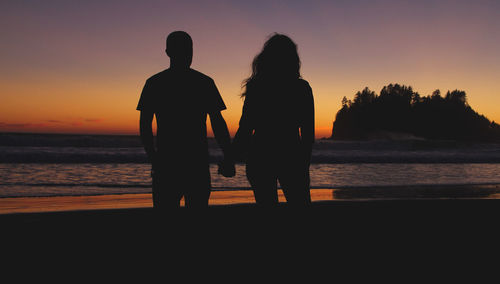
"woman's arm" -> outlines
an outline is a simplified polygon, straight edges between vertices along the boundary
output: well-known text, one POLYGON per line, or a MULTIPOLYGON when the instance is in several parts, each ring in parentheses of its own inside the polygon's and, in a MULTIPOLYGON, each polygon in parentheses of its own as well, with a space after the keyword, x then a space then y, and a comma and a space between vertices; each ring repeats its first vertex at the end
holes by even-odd
POLYGON ((247 148, 253 132, 253 127, 251 121, 251 106, 250 100, 246 96, 242 111, 242 114, 239 123, 239 127, 234 137, 232 145, 233 153, 236 159, 240 161, 244 159, 245 153, 248 148, 247 148))
POLYGON ((311 159, 312 149, 312 145, 315 140, 315 121, 314 100, 312 91, 311 87, 307 84, 302 121, 300 129, 301 137, 301 142, 306 156, 307 164, 309 164, 311 159))

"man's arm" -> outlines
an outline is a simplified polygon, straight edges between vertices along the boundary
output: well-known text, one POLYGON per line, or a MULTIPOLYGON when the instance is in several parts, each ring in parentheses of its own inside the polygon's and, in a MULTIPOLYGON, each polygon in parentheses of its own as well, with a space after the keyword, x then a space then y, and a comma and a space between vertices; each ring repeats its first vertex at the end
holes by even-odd
POLYGON ((234 161, 231 148, 231 140, 227 125, 221 113, 219 112, 213 112, 209 114, 211 123, 215 138, 224 155, 224 159, 223 163, 225 170, 228 170, 227 167, 230 167, 228 176, 234 176, 234 161))
POLYGON ((153 169, 155 167, 156 157, 156 151, 154 145, 154 140, 153 135, 152 124, 154 113, 150 111, 141 110, 140 115, 140 133, 141 139, 149 161, 153 165, 153 169))
POLYGON ((209 114, 210 119, 215 138, 219 146, 222 150, 225 158, 231 158, 232 154, 230 148, 231 144, 231 140, 227 125, 221 113, 219 112, 214 112, 209 114))

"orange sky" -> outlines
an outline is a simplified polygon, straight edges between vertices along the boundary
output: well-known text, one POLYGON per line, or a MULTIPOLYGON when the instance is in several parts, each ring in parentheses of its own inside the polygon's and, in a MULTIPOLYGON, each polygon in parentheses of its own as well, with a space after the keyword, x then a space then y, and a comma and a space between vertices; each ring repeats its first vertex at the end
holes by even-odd
POLYGON ((164 53, 165 35, 174 30, 186 30, 194 39, 194 55, 192 67, 212 77, 215 81, 228 108, 223 114, 233 134, 236 130, 242 106, 240 97, 242 80, 250 74, 250 63, 270 33, 279 32, 289 35, 298 45, 302 63, 302 75, 313 88, 316 110, 316 129, 318 138, 329 136, 333 120, 344 95, 351 99, 355 93, 367 86, 378 93, 383 86, 392 83, 410 85, 423 96, 437 89, 443 91, 459 89, 467 92, 469 103, 475 110, 493 120, 500 121, 500 98, 497 86, 500 75, 500 18, 498 1, 480 1, 301 1, 208 1, 161 1, 122 2, 106 1, 15 1, 0 4, 0 28, 2 35, 0 77, 0 131, 132 134, 138 134, 138 113, 135 109, 143 84, 148 77, 168 67, 168 58, 164 53))

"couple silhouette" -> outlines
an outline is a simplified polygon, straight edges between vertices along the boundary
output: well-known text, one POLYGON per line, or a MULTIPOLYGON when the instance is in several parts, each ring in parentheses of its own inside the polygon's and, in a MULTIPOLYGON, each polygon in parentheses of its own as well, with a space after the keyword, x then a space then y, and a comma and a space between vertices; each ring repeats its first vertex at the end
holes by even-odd
POLYGON ((169 68, 147 79, 136 109, 140 111, 140 136, 152 168, 153 192, 153 208, 158 209, 178 208, 183 196, 186 208, 207 208, 211 190, 206 120, 208 114, 216 140, 224 155, 223 161, 219 162, 218 173, 226 177, 235 176, 235 162, 246 162, 246 175, 254 193, 256 204, 260 207, 277 207, 278 203, 277 181, 279 182, 289 206, 305 207, 311 204, 309 170, 314 133, 314 105, 311 87, 300 75, 300 60, 295 43, 286 35, 274 34, 266 41, 262 50, 252 61, 252 75, 244 81, 244 104, 238 129, 232 141, 225 121, 221 113, 226 107, 213 79, 191 68, 193 53, 193 41, 187 32, 175 31, 168 35, 166 42, 166 52, 170 59, 169 68), (152 124, 155 117, 157 125, 156 141, 153 136, 152 124))

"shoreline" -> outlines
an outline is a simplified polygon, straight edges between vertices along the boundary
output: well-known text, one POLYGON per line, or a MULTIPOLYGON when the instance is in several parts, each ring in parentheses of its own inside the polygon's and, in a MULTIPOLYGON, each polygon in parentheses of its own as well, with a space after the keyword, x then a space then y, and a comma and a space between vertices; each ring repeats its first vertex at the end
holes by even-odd
MULTIPOLYGON (((491 199, 500 201, 500 184, 481 184, 479 185, 424 185, 359 187, 328 189, 311 189, 311 198, 314 204, 325 203, 337 204, 341 202, 361 202, 365 203, 375 201, 395 202, 407 200, 482 200, 491 199)), ((0 197, 0 215, 6 215, 30 213, 42 213, 101 210, 152 209, 152 200, 151 193, 124 193, 120 194, 81 195, 73 196, 51 196, 29 197, 0 197)), ((255 205, 253 194, 252 190, 243 190, 212 190, 209 202, 209 207, 226 207, 249 206, 255 205)), ((287 201, 281 190, 278 190, 280 204, 287 201)), ((183 199, 180 206, 184 204, 183 199)))
POLYGON ((314 201, 310 208, 300 210, 287 207, 282 203, 276 208, 270 209, 257 208, 254 203, 239 203, 212 205, 206 210, 194 211, 184 209, 164 212, 158 212, 148 206, 143 207, 86 209, 78 209, 40 212, 0 214, 0 221, 5 237, 13 237, 13 241, 22 240, 26 238, 36 242, 37 238, 60 239, 65 236, 64 242, 73 242, 79 240, 103 245, 109 243, 102 240, 136 242, 139 235, 142 246, 152 240, 166 239, 178 242, 198 240, 198 236, 220 244, 227 242, 240 245, 267 237, 269 242, 289 238, 300 240, 299 244, 317 242, 320 237, 323 241, 314 244, 322 247, 321 243, 359 245, 359 242, 370 242, 369 238, 381 238, 385 241, 395 240, 394 236, 401 236, 400 242, 405 243, 408 237, 414 237, 419 240, 434 242, 434 238, 443 233, 453 239, 465 237, 464 233, 468 232, 481 237, 489 236, 497 231, 495 225, 500 212, 500 199, 494 198, 416 198, 412 199, 363 199, 314 201))
MULTIPOLYGON (((117 241, 136 244, 143 249, 145 244, 155 245, 166 240, 179 243, 203 240, 216 244, 213 248, 228 247, 227 243, 239 246, 266 239, 268 244, 277 240, 296 240, 300 245, 313 244, 321 248, 325 244, 355 246, 373 243, 372 238, 391 243, 396 240, 405 244, 412 238, 419 243, 423 241, 434 243, 441 234, 448 236, 447 240, 462 238, 467 244, 464 233, 471 233, 482 238, 494 234, 500 211, 500 185, 486 187, 458 187, 440 188, 443 194, 431 196, 411 197, 403 195, 370 196, 365 194, 351 195, 349 199, 344 191, 341 198, 335 199, 334 190, 312 190, 312 206, 304 210, 287 207, 281 194, 278 208, 264 209, 255 206, 251 190, 236 196, 229 191, 212 194, 208 210, 187 210, 183 207, 175 211, 158 212, 152 208, 151 194, 131 194, 67 197, 16 198, 0 199, 0 223, 5 236, 15 242, 39 244, 40 237, 49 242, 59 240, 64 244, 77 241, 106 246, 117 241), (491 190, 488 196, 474 194, 478 190, 491 190)), ((416 193, 414 189, 407 194, 416 193)))

